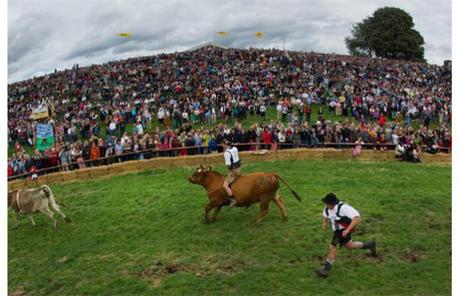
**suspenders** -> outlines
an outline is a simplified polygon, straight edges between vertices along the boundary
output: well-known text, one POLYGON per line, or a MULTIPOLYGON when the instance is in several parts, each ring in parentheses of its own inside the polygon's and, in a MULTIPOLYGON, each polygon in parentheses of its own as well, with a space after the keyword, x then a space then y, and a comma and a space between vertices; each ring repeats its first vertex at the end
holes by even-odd
MULTIPOLYGON (((345 203, 342 202, 338 204, 337 209, 336 216, 340 219, 336 219, 335 224, 336 225, 336 229, 338 229, 339 224, 340 225, 345 228, 347 228, 350 224, 352 220, 349 217, 343 216, 340 215, 340 210, 341 208, 345 203)), ((327 207, 325 210, 327 216, 329 217, 329 211, 327 207)), ((353 229, 350 231, 352 232, 355 230, 353 229)))
POLYGON ((233 158, 233 154, 228 150, 225 151, 225 152, 230 154, 230 158, 231 166, 230 164, 231 169, 235 169, 240 167, 240 160, 239 160, 235 162, 233 158))

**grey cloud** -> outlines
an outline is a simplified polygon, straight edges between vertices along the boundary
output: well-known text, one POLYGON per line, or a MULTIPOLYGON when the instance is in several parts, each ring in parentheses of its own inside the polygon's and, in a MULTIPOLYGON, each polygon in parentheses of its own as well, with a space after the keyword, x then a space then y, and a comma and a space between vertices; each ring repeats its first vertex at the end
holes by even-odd
POLYGON ((99 40, 92 38, 88 40, 84 40, 78 47, 70 51, 65 57, 65 59, 74 59, 78 57, 92 57, 96 55, 121 43, 126 43, 130 41, 127 39, 121 41, 116 39, 115 36, 111 38, 107 38, 99 40))
POLYGON ((15 63, 30 52, 32 51, 41 49, 50 37, 53 24, 46 22, 46 15, 34 13, 26 15, 13 25, 8 26, 9 35, 8 42, 8 63, 15 63))

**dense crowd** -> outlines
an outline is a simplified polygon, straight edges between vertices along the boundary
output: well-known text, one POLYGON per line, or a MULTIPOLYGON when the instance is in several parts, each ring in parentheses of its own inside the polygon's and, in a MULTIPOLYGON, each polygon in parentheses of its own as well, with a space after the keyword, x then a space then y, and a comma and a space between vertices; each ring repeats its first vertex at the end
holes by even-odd
POLYGON ((100 158, 118 155, 115 161, 153 157, 159 153, 141 151, 155 148, 161 150, 177 148, 175 152, 163 152, 176 155, 213 152, 224 138, 229 138, 236 143, 247 143, 247 149, 256 149, 255 145, 282 147, 297 145, 319 146, 323 143, 386 143, 423 144, 429 152, 436 152, 438 147, 451 147, 451 71, 450 67, 390 60, 312 53, 257 49, 223 49, 210 46, 193 51, 137 58, 86 67, 76 67, 9 85, 8 104, 8 144, 15 147, 15 153, 8 161, 8 176, 63 164, 65 170, 113 161, 100 158), (34 123, 31 119, 32 108, 47 103, 54 115, 51 121, 55 127, 56 148, 28 155, 22 147, 34 144, 34 123), (234 122, 241 122, 248 116, 259 116, 263 123, 269 107, 276 110, 277 118, 270 123, 260 124, 244 129, 234 122), (312 105, 319 105, 317 121, 312 122, 312 105), (326 120, 327 114, 342 116, 343 120, 333 122, 326 120), (411 123, 415 120, 421 128, 413 129, 411 123), (162 128, 152 129, 153 122, 158 122, 162 128), (203 127, 221 123, 211 130, 203 127), (185 149, 180 147, 199 147, 185 149))

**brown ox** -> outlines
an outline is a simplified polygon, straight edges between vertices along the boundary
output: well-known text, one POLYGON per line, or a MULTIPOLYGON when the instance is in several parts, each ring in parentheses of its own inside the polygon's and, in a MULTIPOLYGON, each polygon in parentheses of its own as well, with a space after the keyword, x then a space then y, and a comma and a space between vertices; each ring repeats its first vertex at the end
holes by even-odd
MULTIPOLYGON (((236 200, 235 206, 240 207, 248 207, 252 204, 260 202, 260 211, 257 216, 255 222, 258 223, 267 215, 270 202, 274 202, 280 210, 283 221, 287 219, 287 212, 283 200, 279 195, 278 191, 279 187, 279 181, 283 182, 290 190, 297 200, 301 201, 300 197, 286 181, 282 177, 275 173, 251 173, 253 174, 244 175, 236 179, 231 186, 233 192, 236 200)), ((222 207, 227 205, 227 194, 223 186, 225 176, 215 171, 212 171, 211 167, 206 167, 200 166, 193 175, 188 177, 189 182, 201 185, 207 191, 208 199, 209 200, 205 208, 205 223, 215 222, 222 207), (213 209, 215 209, 213 217, 209 220, 208 213, 213 209)))
POLYGON ((57 221, 54 217, 54 213, 49 209, 49 205, 66 220, 69 224, 71 221, 60 209, 59 205, 55 202, 54 196, 51 190, 48 186, 44 185, 37 188, 8 191, 8 206, 12 208, 15 212, 14 221, 14 228, 18 227, 20 213, 28 216, 33 226, 35 226, 35 221, 31 215, 39 211, 48 216, 54 223, 54 228, 57 228, 57 221))

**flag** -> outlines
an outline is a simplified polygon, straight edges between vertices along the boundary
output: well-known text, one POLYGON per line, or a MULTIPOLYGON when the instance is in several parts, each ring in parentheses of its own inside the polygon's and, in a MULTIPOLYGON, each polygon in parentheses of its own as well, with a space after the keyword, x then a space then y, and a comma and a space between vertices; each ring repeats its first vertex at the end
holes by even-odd
POLYGON ((228 32, 222 31, 218 31, 217 34, 222 37, 228 36, 230 34, 228 32))
POLYGON ((255 35, 257 38, 263 38, 265 34, 264 32, 256 32, 255 35))
POLYGON ((132 36, 132 33, 128 32, 123 32, 125 33, 121 33, 117 34, 117 36, 124 37, 128 38, 132 36))
POLYGON ((36 147, 39 151, 43 151, 50 148, 54 145, 53 126, 50 124, 37 124, 36 127, 36 147))

